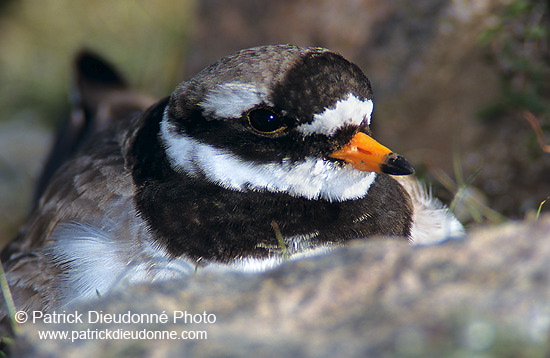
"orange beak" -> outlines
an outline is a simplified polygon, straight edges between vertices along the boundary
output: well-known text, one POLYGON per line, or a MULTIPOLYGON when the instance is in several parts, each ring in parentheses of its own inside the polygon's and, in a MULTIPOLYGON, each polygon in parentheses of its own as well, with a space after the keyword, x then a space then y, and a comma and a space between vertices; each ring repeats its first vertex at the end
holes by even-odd
POLYGON ((363 171, 370 171, 394 175, 408 175, 414 173, 414 169, 403 156, 395 153, 386 147, 382 145, 365 133, 359 132, 343 148, 332 153, 330 157, 343 160, 351 165, 356 169, 363 171))

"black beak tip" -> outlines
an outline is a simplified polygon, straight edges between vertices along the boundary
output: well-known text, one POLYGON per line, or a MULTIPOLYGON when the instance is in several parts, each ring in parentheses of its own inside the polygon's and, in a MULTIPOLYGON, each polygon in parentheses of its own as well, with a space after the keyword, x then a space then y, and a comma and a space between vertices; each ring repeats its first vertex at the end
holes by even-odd
POLYGON ((411 164, 402 156, 398 154, 394 153, 389 153, 391 154, 387 155, 385 163, 381 165, 381 171, 386 174, 393 175, 409 175, 414 174, 415 171, 411 164))

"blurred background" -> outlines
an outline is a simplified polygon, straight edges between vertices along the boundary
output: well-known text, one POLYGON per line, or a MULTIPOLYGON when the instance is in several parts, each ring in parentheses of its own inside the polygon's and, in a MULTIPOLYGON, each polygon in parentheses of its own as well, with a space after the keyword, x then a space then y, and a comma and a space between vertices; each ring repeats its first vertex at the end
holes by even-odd
POLYGON ((56 126, 64 119, 68 110, 73 55, 80 49, 88 48, 100 53, 118 67, 137 89, 160 97, 169 94, 175 86, 218 58, 240 49, 263 44, 290 43, 298 45, 327 47, 340 53, 360 66, 372 82, 375 96, 374 130, 376 138, 408 158, 415 166, 420 177, 432 186, 434 193, 453 208, 462 221, 470 226, 532 216, 550 208, 545 202, 550 193, 550 150, 545 141, 550 141, 550 4, 541 0, 296 0, 160 0, 150 1, 128 0, 58 0, 54 1, 0 0, 0 244, 12 238, 28 212, 34 183, 49 149, 56 126))

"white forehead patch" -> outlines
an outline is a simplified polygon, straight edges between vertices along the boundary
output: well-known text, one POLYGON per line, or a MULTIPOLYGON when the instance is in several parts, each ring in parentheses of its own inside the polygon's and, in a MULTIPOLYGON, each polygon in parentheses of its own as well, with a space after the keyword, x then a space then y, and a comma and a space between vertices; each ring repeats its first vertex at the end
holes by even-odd
POLYGON ((170 123, 166 115, 161 124, 161 135, 170 163, 175 170, 182 171, 193 177, 204 176, 210 181, 226 188, 238 191, 261 190, 284 193, 297 197, 301 197, 309 199, 323 198, 335 202, 360 198, 365 196, 376 177, 375 172, 365 172, 318 158, 308 158, 301 162, 297 163, 284 162, 259 164, 246 161, 226 151, 201 142, 182 134, 176 133, 174 125, 170 123))
POLYGON ((203 101, 198 104, 203 109, 206 116, 215 116, 219 118, 239 118, 246 111, 261 103, 267 103, 267 91, 257 87, 251 84, 238 82, 230 82, 219 85, 207 93, 203 101))
POLYGON ((312 123, 300 125, 296 128, 305 135, 319 134, 332 135, 340 128, 347 124, 359 125, 365 121, 370 124, 371 117, 373 109, 373 103, 371 99, 362 100, 350 93, 347 97, 337 102, 334 107, 326 109, 324 112, 314 115, 312 123))

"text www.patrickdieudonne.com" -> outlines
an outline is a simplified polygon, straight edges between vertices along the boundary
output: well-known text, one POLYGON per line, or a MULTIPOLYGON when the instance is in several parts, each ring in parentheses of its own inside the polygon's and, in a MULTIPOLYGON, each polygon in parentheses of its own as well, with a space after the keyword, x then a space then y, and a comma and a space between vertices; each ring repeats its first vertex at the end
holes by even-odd
POLYGON ((133 313, 129 311, 122 313, 107 313, 102 311, 70 312, 65 311, 46 313, 39 311, 26 312, 17 311, 14 318, 16 322, 23 323, 60 324, 64 325, 36 331, 40 340, 68 340, 73 341, 84 340, 208 340, 208 332, 204 330, 181 330, 173 329, 181 325, 188 329, 195 324, 201 325, 202 329, 206 325, 215 323, 217 318, 212 312, 192 313, 185 311, 179 311, 155 313, 133 313), (132 329, 128 327, 120 328, 115 327, 105 328, 106 327, 96 328, 92 326, 100 324, 115 324, 147 326, 151 325, 153 329, 146 328, 132 329), (56 329, 66 327, 71 324, 77 325, 74 329, 56 329), (159 325, 169 325, 166 330, 159 329, 159 325), (79 325, 88 325, 85 328, 79 325))

